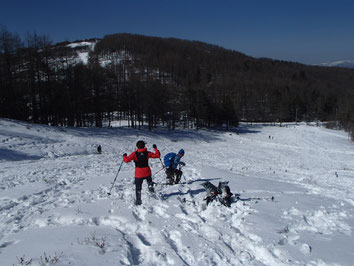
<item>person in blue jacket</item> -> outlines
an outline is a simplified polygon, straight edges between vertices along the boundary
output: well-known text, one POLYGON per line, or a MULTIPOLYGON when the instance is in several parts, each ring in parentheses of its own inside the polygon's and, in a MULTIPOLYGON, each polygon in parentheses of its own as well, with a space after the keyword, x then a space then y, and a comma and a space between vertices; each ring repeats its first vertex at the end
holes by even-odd
POLYGON ((181 159, 184 155, 184 151, 182 148, 177 154, 175 153, 169 153, 164 156, 164 162, 166 169, 166 175, 170 185, 179 183, 183 172, 181 171, 179 166, 185 166, 185 162, 180 161, 181 159), (176 168, 179 167, 179 169, 176 168))

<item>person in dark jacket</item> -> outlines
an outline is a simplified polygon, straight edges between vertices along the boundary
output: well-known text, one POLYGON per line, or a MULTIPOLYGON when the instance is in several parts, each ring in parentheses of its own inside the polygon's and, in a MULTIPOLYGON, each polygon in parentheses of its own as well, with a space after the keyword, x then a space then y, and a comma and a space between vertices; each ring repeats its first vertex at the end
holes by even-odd
POLYGON ((141 198, 141 194, 142 184, 145 179, 147 180, 149 191, 153 193, 154 191, 152 179, 151 174, 151 170, 148 163, 149 158, 160 158, 160 153, 155 144, 153 146, 155 152, 153 153, 147 150, 145 146, 145 141, 139 140, 136 145, 138 149, 132 153, 128 157, 126 153, 123 155, 123 159, 126 164, 133 160, 135 163, 135 177, 136 199, 135 204, 138 205, 142 204, 141 198))
POLYGON ((180 161, 181 159, 184 155, 184 151, 182 148, 177 154, 175 153, 169 153, 164 156, 164 162, 166 169, 166 175, 170 185, 179 183, 182 175, 184 173, 179 169, 176 168, 180 165, 185 166, 185 162, 180 161))
POLYGON ((97 148, 98 155, 99 154, 103 153, 102 152, 102 148, 100 144, 97 148))

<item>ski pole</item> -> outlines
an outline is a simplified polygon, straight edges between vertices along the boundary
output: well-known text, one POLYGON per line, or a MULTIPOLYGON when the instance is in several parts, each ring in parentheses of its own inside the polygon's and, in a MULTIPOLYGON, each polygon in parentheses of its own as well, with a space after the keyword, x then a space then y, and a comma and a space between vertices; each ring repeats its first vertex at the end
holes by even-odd
POLYGON ((183 179, 184 177, 185 182, 187 182, 187 180, 182 172, 183 179))
POLYGON ((182 173, 183 179, 184 177, 185 182, 187 182, 187 181, 182 171, 180 170, 184 167, 180 165, 179 164, 179 169, 182 173))
POLYGON ((157 174, 165 168, 162 168, 156 172, 153 176, 153 177, 157 174))
POLYGON ((246 198, 244 199, 239 197, 239 196, 235 197, 239 200, 244 201, 259 200, 273 201, 273 203, 275 199, 274 196, 268 197, 257 197, 246 198))
POLYGON ((158 173, 164 169, 165 169, 165 167, 161 160, 161 158, 159 158, 161 163, 163 167, 164 168, 162 168, 159 170, 154 174, 153 174, 152 178, 153 177, 158 174, 158 173))
POLYGON ((165 166, 162 161, 160 157, 159 159, 163 167, 164 170, 165 166))
POLYGON ((106 194, 111 195, 111 192, 114 186, 116 180, 121 169, 123 162, 123 158, 119 168, 114 180, 111 187, 109 192, 106 194))

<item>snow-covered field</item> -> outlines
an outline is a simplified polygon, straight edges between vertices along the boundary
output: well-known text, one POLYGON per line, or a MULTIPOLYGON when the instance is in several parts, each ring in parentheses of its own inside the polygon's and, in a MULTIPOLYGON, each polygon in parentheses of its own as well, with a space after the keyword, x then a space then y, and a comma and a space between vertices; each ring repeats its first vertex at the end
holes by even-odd
POLYGON ((0 265, 211 265, 354 265, 354 240, 353 236, 354 218, 354 144, 349 142, 344 132, 306 125, 280 127, 259 125, 251 127, 243 125, 233 132, 208 131, 160 130, 153 132, 135 130, 124 127, 97 129, 56 128, 0 119, 0 265), (149 148, 156 144, 163 155, 184 148, 186 153, 182 160, 185 162, 183 184, 171 186, 159 185, 166 182, 160 160, 150 159, 156 193, 155 197, 148 194, 146 182, 143 186, 142 206, 132 205, 135 197, 133 181, 134 163, 123 164, 110 198, 107 194, 116 175, 124 153, 132 152, 138 139, 145 139, 149 148), (228 181, 232 192, 240 195, 240 200, 234 200, 230 209, 215 202, 205 207, 205 191, 201 185, 205 180, 217 185, 219 181, 228 181), (103 150, 101 155, 97 154, 96 147, 100 144, 103 150))

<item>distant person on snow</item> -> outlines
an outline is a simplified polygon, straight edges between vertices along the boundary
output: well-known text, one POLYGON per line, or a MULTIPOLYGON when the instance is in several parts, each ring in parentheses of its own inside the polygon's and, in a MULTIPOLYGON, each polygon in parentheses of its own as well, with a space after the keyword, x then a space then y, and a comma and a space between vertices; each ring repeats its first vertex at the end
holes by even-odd
POLYGON ((126 164, 133 160, 135 163, 135 178, 136 198, 135 205, 141 205, 142 203, 141 198, 141 194, 142 184, 145 179, 147 180, 149 190, 152 194, 154 191, 153 184, 151 174, 151 170, 148 163, 148 158, 160 158, 160 153, 155 144, 153 146, 155 153, 149 152, 145 146, 145 141, 139 140, 136 144, 138 149, 132 153, 128 157, 126 153, 123 155, 123 159, 126 164))
POLYGON ((103 153, 102 152, 102 148, 100 144, 97 148, 98 155, 99 154, 103 153))
POLYGON ((175 153, 169 153, 164 156, 164 162, 166 169, 166 175, 170 185, 179 183, 182 175, 184 173, 179 169, 176 168, 180 165, 185 166, 185 163, 179 160, 184 156, 185 151, 182 148, 177 154, 175 153))

